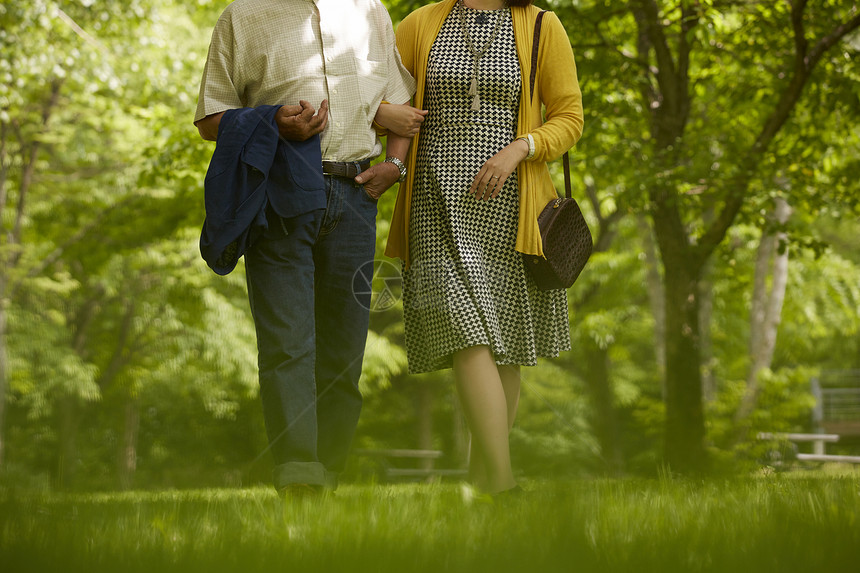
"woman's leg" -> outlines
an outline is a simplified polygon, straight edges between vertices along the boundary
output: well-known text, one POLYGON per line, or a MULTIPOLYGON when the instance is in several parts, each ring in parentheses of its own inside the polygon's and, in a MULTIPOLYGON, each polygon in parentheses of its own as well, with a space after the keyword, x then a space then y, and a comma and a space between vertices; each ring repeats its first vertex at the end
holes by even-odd
MULTIPOLYGON (((520 365, 497 365, 506 400, 508 424, 508 432, 512 429, 516 416, 520 392, 520 365)), ((480 487, 484 488, 487 481, 487 472, 481 456, 476 450, 474 439, 470 444, 470 459, 469 474, 471 481, 480 487)))
MULTIPOLYGON (((470 473, 476 484, 489 493, 494 493, 514 487, 516 483, 513 477, 510 458, 508 435, 511 421, 508 395, 499 370, 488 347, 483 345, 464 349, 454 353, 453 362, 456 385, 468 424, 472 435, 470 473)), ((514 390, 510 379, 508 385, 514 390)))
POLYGON ((500 365, 497 366, 504 391, 507 405, 508 425, 508 431, 512 429, 516 417, 520 392, 521 379, 520 374, 520 365, 500 365))

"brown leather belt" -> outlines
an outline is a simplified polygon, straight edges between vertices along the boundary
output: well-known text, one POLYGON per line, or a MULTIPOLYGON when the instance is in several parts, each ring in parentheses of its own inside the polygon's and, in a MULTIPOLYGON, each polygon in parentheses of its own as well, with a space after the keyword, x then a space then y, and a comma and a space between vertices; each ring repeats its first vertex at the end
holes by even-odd
POLYGON ((370 166, 370 159, 358 162, 345 162, 323 161, 323 173, 327 175, 348 178, 353 178, 370 166))

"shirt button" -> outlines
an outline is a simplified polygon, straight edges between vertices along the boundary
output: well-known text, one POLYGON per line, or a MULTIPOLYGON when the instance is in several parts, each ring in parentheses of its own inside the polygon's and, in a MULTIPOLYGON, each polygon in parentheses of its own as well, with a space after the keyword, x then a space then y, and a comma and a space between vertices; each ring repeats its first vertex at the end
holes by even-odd
POLYGON ((338 90, 336 89, 334 89, 332 90, 331 91, 332 94, 337 94, 338 92, 338 90))
POLYGON ((339 126, 340 128, 342 124, 340 123, 342 122, 336 122, 335 126, 339 128, 339 126))

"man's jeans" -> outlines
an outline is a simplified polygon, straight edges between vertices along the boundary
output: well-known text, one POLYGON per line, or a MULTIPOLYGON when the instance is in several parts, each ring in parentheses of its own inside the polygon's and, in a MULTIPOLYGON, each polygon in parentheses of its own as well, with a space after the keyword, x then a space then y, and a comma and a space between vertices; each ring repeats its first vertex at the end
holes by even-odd
POLYGON ((293 483, 336 485, 336 473, 343 469, 358 421, 362 400, 358 387, 369 320, 370 292, 356 295, 352 286, 356 270, 374 259, 376 202, 367 196, 363 188, 348 179, 326 176, 327 208, 291 218, 281 218, 270 209, 268 213, 268 231, 258 238, 245 255, 249 300, 256 327, 259 354, 260 388, 266 427, 275 463, 274 484, 277 489, 293 483))

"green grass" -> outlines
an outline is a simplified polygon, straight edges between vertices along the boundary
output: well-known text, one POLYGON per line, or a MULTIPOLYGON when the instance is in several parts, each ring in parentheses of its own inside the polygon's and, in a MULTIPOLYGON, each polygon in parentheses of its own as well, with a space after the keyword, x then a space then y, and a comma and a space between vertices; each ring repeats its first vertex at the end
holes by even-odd
POLYGON ((728 480, 619 480, 526 482, 527 495, 502 504, 465 496, 460 485, 347 485, 326 499, 285 503, 267 488, 74 495, 0 492, 0 571, 11 573, 88 571, 145 572, 296 571, 302 572, 587 571, 842 572, 860 571, 860 472, 841 475, 797 473, 728 480))

